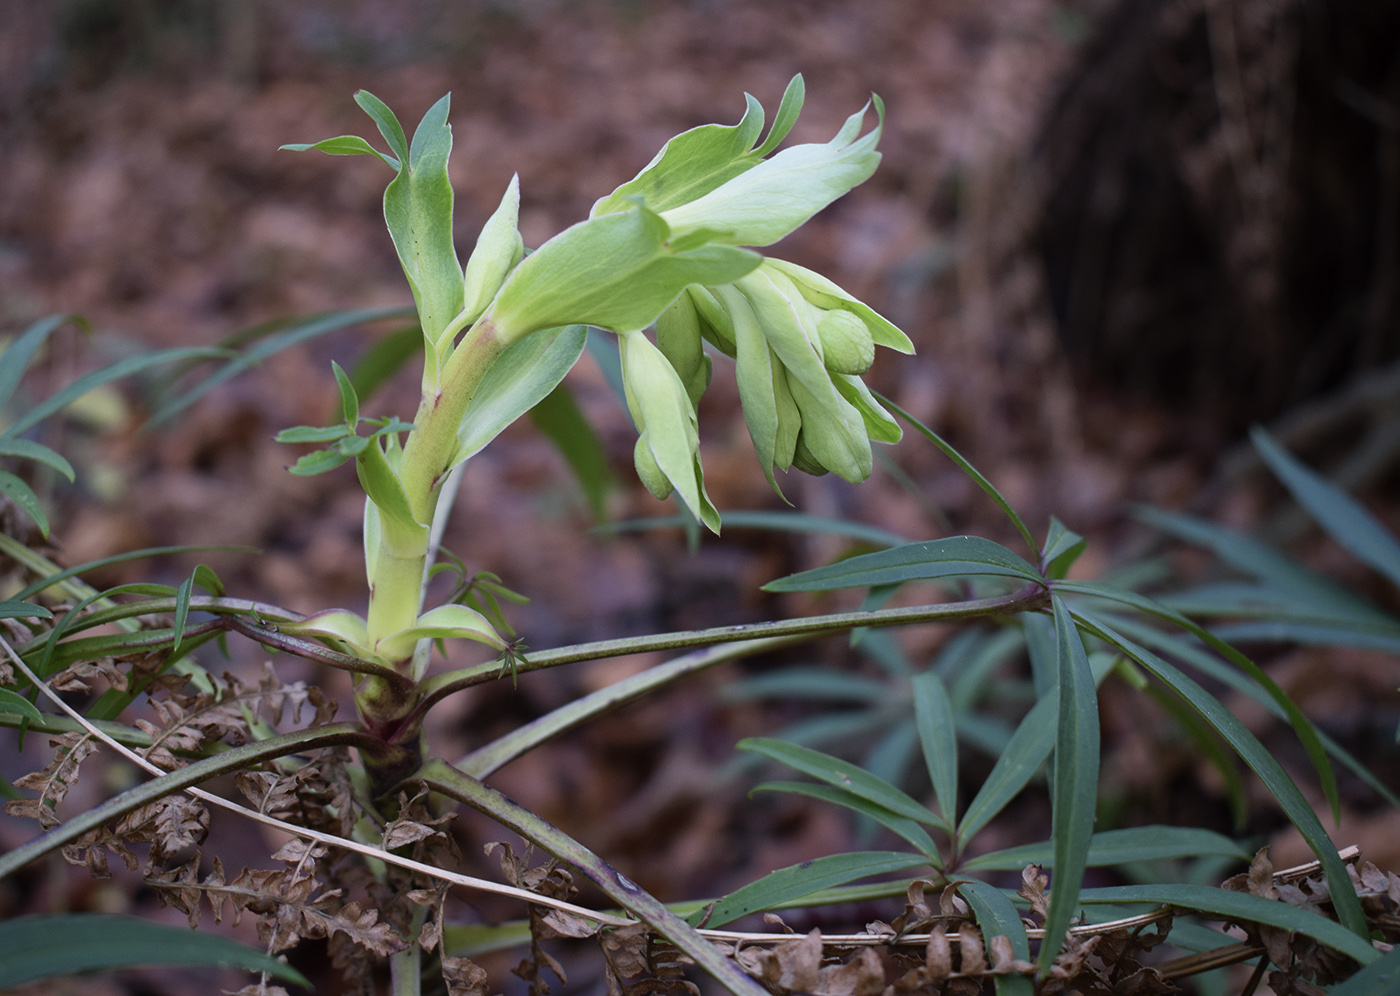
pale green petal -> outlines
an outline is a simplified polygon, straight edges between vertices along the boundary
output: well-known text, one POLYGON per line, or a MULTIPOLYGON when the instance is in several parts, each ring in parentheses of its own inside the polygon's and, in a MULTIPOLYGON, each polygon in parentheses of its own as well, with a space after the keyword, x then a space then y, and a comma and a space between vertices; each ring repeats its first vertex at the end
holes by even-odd
POLYGON ((823 309, 842 309, 854 313, 865 322, 876 344, 907 354, 915 353, 914 346, 903 331, 868 306, 851 296, 842 288, 819 273, 786 261, 770 257, 765 259, 763 266, 777 270, 787 276, 809 302, 823 309))

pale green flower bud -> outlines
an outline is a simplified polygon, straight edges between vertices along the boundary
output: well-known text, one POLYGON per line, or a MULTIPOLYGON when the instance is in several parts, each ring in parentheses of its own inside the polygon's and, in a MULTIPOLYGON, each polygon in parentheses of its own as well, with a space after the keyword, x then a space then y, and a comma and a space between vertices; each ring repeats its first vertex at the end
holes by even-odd
POLYGON ((664 500, 673 493, 674 488, 661 469, 652 452, 646 431, 642 431, 634 446, 634 464, 640 480, 651 494, 659 500, 664 500))
POLYGON ((633 455, 639 474, 649 491, 659 497, 668 492, 668 484, 695 516, 714 532, 719 532, 719 516, 704 490, 703 475, 698 453, 698 426, 696 414, 678 374, 660 350, 641 332, 628 332, 618 335, 625 392, 628 407, 639 433, 639 444, 633 455))
POLYGON ((512 179, 498 207, 483 227, 464 272, 464 305, 460 327, 469 326, 483 313, 509 274, 524 256, 523 242, 517 228, 520 197, 518 173, 512 179))
POLYGON ((873 363, 875 347, 872 336, 864 322, 851 312, 842 310, 824 312, 817 324, 817 330, 820 338, 824 365, 831 372, 856 375, 865 373, 873 363))
POLYGON ((697 407, 700 398, 709 384, 712 372, 712 362, 704 352, 700 320, 689 294, 684 292, 656 319, 657 345, 676 371, 685 387, 692 405, 697 407))

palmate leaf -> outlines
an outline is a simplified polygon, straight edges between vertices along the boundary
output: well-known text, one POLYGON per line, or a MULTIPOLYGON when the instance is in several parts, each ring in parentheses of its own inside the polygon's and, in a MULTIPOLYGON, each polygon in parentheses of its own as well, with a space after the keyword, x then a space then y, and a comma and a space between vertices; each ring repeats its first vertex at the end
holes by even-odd
POLYGON ((776 870, 716 901, 714 906, 691 913, 687 920, 693 925, 719 928, 749 914, 790 904, 829 888, 867 877, 927 866, 927 862, 917 855, 883 851, 865 851, 827 856, 776 870))
POLYGON ((1317 856, 1325 872, 1338 918, 1345 927, 1360 936, 1367 935, 1366 921, 1357 895, 1333 843, 1298 786, 1251 732, 1215 697, 1169 662, 1116 632, 1104 621, 1081 608, 1070 609, 1074 618, 1090 632, 1121 651, 1168 686, 1192 706, 1231 746, 1272 794, 1317 856))
POLYGON ((237 968, 271 975, 309 989, 311 983, 297 970, 262 951, 217 935, 148 921, 136 917, 78 913, 16 917, 0 924, 0 990, 39 980, 89 971, 103 971, 144 966, 196 966, 237 968))
POLYGON ((1340 802, 1335 775, 1316 731, 1312 724, 1274 680, 1248 658, 1224 641, 1185 616, 1147 597, 1115 587, 1087 582, 1067 582, 1057 582, 1057 590, 1082 594, 1129 606, 1177 625, 1202 641, 1256 681, 1284 712, 1313 764, 1335 819, 1340 819, 1340 802))

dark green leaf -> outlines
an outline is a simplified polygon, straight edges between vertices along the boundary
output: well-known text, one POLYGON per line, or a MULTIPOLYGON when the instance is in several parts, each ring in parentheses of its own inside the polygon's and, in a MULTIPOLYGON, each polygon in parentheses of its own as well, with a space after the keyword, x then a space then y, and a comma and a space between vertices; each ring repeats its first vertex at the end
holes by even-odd
POLYGON ((60 454, 48 447, 28 439, 12 438, 0 440, 0 455, 10 455, 33 460, 55 469, 71 482, 75 479, 75 472, 70 463, 60 454))
POLYGON ((49 336, 74 317, 67 315, 54 315, 39 320, 33 323, 0 353, 0 408, 9 403, 34 354, 49 336))
POLYGON ((0 923, 0 988, 6 989, 33 981, 88 971, 104 971, 141 966, 170 965, 228 967, 266 973, 310 989, 311 983, 293 968, 266 953, 214 934, 150 922, 136 917, 78 913, 17 917, 0 923))
POLYGON ((1001 493, 956 450, 936 433, 905 410, 876 391, 874 396, 888 409, 903 418, 948 457, 984 491, 1010 520, 1034 555, 1039 555, 1039 548, 1030 530, 1001 493))
POLYGON ((44 607, 20 600, 14 599, 0 602, 0 619, 9 618, 52 618, 52 612, 44 607))
POLYGON ((188 359, 207 359, 227 356, 229 351, 216 347, 179 347, 137 354, 81 377, 33 407, 0 434, 0 438, 15 438, 43 420, 94 389, 111 381, 135 374, 154 366, 175 363, 188 359))
MULTIPOLYGON (((1005 936, 1010 939, 1013 956, 1018 960, 1028 962, 1030 958, 1029 940, 1025 925, 1011 900, 1000 890, 987 883, 976 880, 968 880, 957 883, 957 889, 970 905, 988 948, 992 937, 1005 936)), ((1023 975, 997 975, 994 979, 998 996, 1032 996, 1033 988, 1031 979, 1023 975)))
POLYGON ((939 540, 914 543, 861 555, 819 568, 781 578, 764 585, 764 590, 778 592, 825 590, 902 583, 909 581, 964 576, 1000 576, 1035 582, 1042 580, 1039 572, 1023 559, 995 542, 974 536, 957 536, 939 540))
MULTIPOLYGON (((1093 835, 1087 853, 1086 864, 1090 867, 1112 866, 1134 862, 1216 855, 1247 861, 1251 854, 1237 842, 1219 833, 1200 828, 1155 825, 1102 832, 1093 835)), ((960 867, 967 871, 1018 870, 1031 863, 1052 869, 1055 862, 1053 844, 1044 842, 1008 848, 971 858, 960 867)))
MULTIPOLYGON (((918 855, 895 852, 853 852, 819 858, 777 870, 741 888, 717 901, 705 924, 709 927, 718 928, 743 916, 796 901, 825 889, 866 877, 894 872, 927 865, 918 855)), ((700 924, 703 914, 701 910, 688 918, 692 925, 700 924)))
POLYGON ((1280 446, 1260 427, 1251 431, 1251 438, 1263 458, 1320 526, 1335 540, 1360 560, 1386 576, 1393 584, 1400 585, 1400 543, 1369 513, 1354 499, 1309 469, 1280 446))
POLYGON ((813 782, 785 782, 765 782, 752 789, 750 794, 768 791, 792 793, 818 799, 845 807, 887 828, 920 851, 925 861, 936 867, 942 867, 942 861, 935 843, 919 823, 842 788, 813 782))
POLYGON ((1072 615, 1102 639, 1116 647, 1174 690, 1187 701, 1224 737, 1270 791, 1322 863, 1340 921, 1359 936, 1366 936, 1367 928, 1358 898, 1336 849, 1302 792, 1277 761, 1248 729, 1214 696, 1168 662, 1111 629, 1105 622, 1080 609, 1072 609, 1072 615))
POLYGON ((935 671, 926 671, 913 678, 915 717, 923 754, 940 810, 950 826, 956 826, 958 785, 957 733, 951 704, 945 687, 935 671))
POLYGON ((31 584, 11 597, 15 600, 22 600, 44 591, 69 578, 116 564, 139 559, 198 552, 221 551, 237 551, 256 554, 256 548, 239 546, 175 545, 140 549, 90 561, 57 571, 31 584))
POLYGON ((401 318, 405 313, 404 307, 343 310, 342 311, 285 322, 268 323, 229 337, 215 355, 231 357, 229 361, 187 391, 169 398, 151 415, 150 426, 160 425, 191 405, 218 385, 251 368, 286 348, 325 334, 388 318, 401 318), (257 343, 244 352, 230 352, 250 342, 257 343))
POLYGON ((1086 547, 1086 540, 1078 534, 1067 529, 1059 519, 1052 516, 1045 546, 1041 559, 1047 576, 1054 579, 1060 579, 1065 577, 1069 569, 1086 547))
POLYGON ((1309 936, 1365 965, 1377 960, 1380 956, 1370 942, 1328 918, 1281 901, 1208 886, 1177 884, 1160 884, 1086 889, 1080 893, 1080 901, 1087 904, 1149 903, 1175 906, 1237 921, 1270 925, 1309 936))
POLYGON ((1100 738, 1095 680, 1079 632, 1062 599, 1056 596, 1052 598, 1057 644, 1059 701, 1054 776, 1052 784, 1052 837, 1055 868, 1037 972, 1044 978, 1059 953, 1076 910, 1094 824, 1098 789, 1100 738))
POLYGON ((0 493, 9 498, 33 519, 45 539, 49 537, 49 523, 37 496, 28 484, 12 473, 0 470, 0 493))
POLYGON ((35 722, 42 722, 43 716, 30 700, 15 692, 5 688, 0 688, 0 713, 6 713, 22 715, 35 722))
POLYGON ((817 751, 769 738, 748 738, 737 743, 738 749, 753 751, 790 766, 820 780, 836 786, 912 820, 936 826, 943 826, 942 819, 897 788, 871 775, 856 765, 817 751))
POLYGON ((1057 582, 1057 590, 1081 593, 1127 605, 1173 623, 1200 639, 1254 679, 1284 712, 1318 774, 1322 789, 1336 820, 1340 820, 1340 801, 1335 776, 1315 728, 1297 706, 1268 674, 1233 647, 1183 615, 1144 596, 1110 586, 1086 582, 1057 582))

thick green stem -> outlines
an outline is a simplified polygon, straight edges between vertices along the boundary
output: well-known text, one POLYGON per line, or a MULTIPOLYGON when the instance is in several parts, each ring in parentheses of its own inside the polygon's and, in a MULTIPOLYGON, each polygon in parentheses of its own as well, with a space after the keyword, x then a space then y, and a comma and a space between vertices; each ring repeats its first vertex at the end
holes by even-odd
MULTIPOLYGON (((443 368, 439 388, 433 393, 424 395, 414 419, 415 429, 408 437, 399 463, 398 475, 415 518, 424 525, 433 521, 441 487, 456 454, 459 428, 470 401, 491 365, 509 343, 509 336, 502 334, 491 320, 483 318, 471 329, 443 368)), ((392 528, 382 528, 379 549, 370 583, 368 634, 371 643, 414 625, 421 610, 429 537, 426 530, 409 545, 392 528)))

